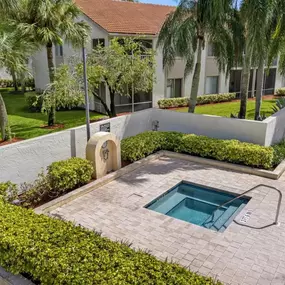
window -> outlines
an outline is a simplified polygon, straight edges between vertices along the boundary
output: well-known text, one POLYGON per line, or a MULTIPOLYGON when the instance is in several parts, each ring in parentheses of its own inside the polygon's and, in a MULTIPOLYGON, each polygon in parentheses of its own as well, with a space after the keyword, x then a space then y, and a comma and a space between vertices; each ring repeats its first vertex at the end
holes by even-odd
POLYGON ((56 45, 55 48, 55 55, 59 57, 63 56, 63 46, 61 45, 56 45))
POLYGON ((137 111, 143 110, 148 108, 152 108, 152 91, 147 92, 139 91, 134 93, 134 96, 132 96, 132 91, 130 88, 129 92, 125 91, 130 95, 126 95, 115 94, 115 105, 117 113, 119 113, 137 111))
POLYGON ((213 57, 214 55, 214 49, 212 44, 208 43, 207 51, 207 55, 210 57, 213 57))
POLYGON ((102 45, 100 46, 105 47, 105 39, 103 38, 96 38, 98 39, 93 39, 93 48, 94 50, 97 46, 102 45))
POLYGON ((182 79, 168 79, 167 82, 167 98, 174 98, 181 97, 182 95, 182 79))
MULTIPOLYGON (((97 88, 94 90, 99 97, 106 103, 106 88, 105 83, 101 83, 98 88, 97 88)), ((105 109, 102 104, 100 100, 94 96, 94 110, 100 113, 104 113, 106 112, 105 109)))
POLYGON ((206 81, 205 94, 216 94, 218 93, 219 77, 220 76, 210 76, 206 78, 206 81))

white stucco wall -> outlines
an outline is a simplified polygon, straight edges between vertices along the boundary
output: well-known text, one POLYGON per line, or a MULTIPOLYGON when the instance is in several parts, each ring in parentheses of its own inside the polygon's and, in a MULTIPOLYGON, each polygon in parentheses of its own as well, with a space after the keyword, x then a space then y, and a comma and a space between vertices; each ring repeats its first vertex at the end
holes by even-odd
MULTIPOLYGON (((71 157, 85 157, 86 137, 86 129, 85 125, 80 127, 44 136, 1 147, 0 150, 0 182, 11 180, 15 183, 31 182, 36 178, 38 173, 52 163, 52 162, 67 159, 71 157)), ((111 122, 111 132, 117 135, 120 139, 124 137, 132 136, 147 130, 151 130, 152 126, 151 115, 152 109, 147 110, 128 115, 102 121, 91 124, 91 134, 98 132, 101 124, 111 122)))
POLYGON ((157 41, 157 37, 153 39, 153 46, 156 50, 156 54, 155 59, 156 59, 155 76, 155 82, 153 88, 153 107, 157 107, 157 104, 158 100, 165 98, 166 88, 166 76, 165 71, 163 67, 163 59, 162 52, 161 48, 156 49, 157 41))
POLYGON ((241 141, 264 145, 267 127, 266 123, 255 121, 234 119, 215 116, 185 113, 166 110, 160 110, 158 109, 153 111, 152 116, 152 120, 159 120, 159 130, 164 131, 177 131, 185 133, 191 133, 199 135, 203 135, 215 138, 224 139, 237 139, 241 141))
POLYGON ((5 68, 0 68, 0 79, 12 79, 11 75, 7 72, 5 68))
MULTIPOLYGON (((189 133, 222 139, 233 139, 267 146, 278 142, 284 138, 285 132, 285 109, 277 113, 273 116, 262 122, 227 118, 215 116, 184 113, 166 110, 161 110, 153 108, 128 115, 102 121, 91 124, 91 134, 97 133, 100 129, 100 125, 110 122, 111 126, 111 131, 121 139, 127 137, 152 129, 152 121, 159 121, 159 131, 177 131, 185 133, 189 133)), ((16 183, 29 182, 34 180, 39 172, 55 161, 63 160, 72 157, 85 157, 86 137, 86 130, 85 126, 79 127, 48 135, 4 146, 0 148, 0 182, 10 180, 16 183)))
POLYGON ((264 144, 268 145, 272 145, 275 144, 279 142, 285 138, 285 109, 281 110, 265 120, 264 122, 267 124, 266 143, 264 144))

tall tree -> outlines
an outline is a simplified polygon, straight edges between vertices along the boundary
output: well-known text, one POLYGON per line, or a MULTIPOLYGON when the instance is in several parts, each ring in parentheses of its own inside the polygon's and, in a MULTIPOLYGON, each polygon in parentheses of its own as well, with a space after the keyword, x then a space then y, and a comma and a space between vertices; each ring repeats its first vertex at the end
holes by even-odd
MULTIPOLYGON (((18 72, 22 72, 26 69, 25 62, 26 58, 30 51, 30 48, 27 42, 26 43, 24 38, 22 42, 17 31, 11 31, 11 27, 6 24, 2 23, 0 26, 0 67, 5 67, 14 70, 18 72)), ((5 103, 0 93, 0 123, 1 135, 3 140, 9 140, 11 137, 11 132, 8 120, 7 111, 5 105, 5 103)))
MULTIPOLYGON (((88 77, 88 81, 92 93, 103 105, 107 114, 111 117, 116 117, 115 102, 115 96, 131 96, 140 91, 145 92, 152 90, 154 78, 154 67, 155 65, 153 49, 149 49, 145 48, 140 39, 124 38, 114 38, 111 42, 109 46, 105 47, 99 46, 87 57, 88 77), (99 95, 96 90, 102 83, 106 85, 109 90, 110 96, 110 105, 108 106, 104 100, 99 95)), ((82 72, 80 71, 79 73, 81 77, 82 72)))
MULTIPOLYGON (((255 106, 255 120, 260 120, 261 116, 260 112, 261 110, 263 90, 264 83, 265 67, 267 63, 269 57, 269 53, 272 42, 272 37, 273 33, 276 28, 277 20, 276 14, 274 13, 276 2, 271 0, 263 0, 261 1, 257 1, 256 5, 256 9, 259 10, 259 17, 257 25, 259 28, 255 30, 255 36, 256 40, 254 42, 255 46, 253 54, 254 60, 258 66, 257 73, 256 103, 255 106)), ((271 61, 268 66, 272 64, 271 61)))
POLYGON ((189 112, 194 112, 197 100, 198 90, 200 78, 202 51, 204 50, 206 41, 209 41, 213 47, 220 71, 229 71, 230 66, 226 61, 234 57, 228 52, 233 50, 230 21, 232 15, 232 0, 217 0, 213 1, 205 0, 181 0, 175 11, 168 16, 160 32, 158 40, 158 47, 162 47, 163 51, 163 61, 166 69, 170 69, 173 65, 177 56, 181 57, 186 61, 185 76, 189 74, 194 68, 189 105, 189 112))
MULTIPOLYGON (((70 42, 75 47, 82 47, 88 37, 90 29, 87 23, 83 21, 76 23, 76 19, 81 15, 81 11, 72 0, 59 0, 55 1, 51 0, 24 0, 18 20, 19 26, 23 34, 46 48, 46 52, 48 65, 50 83, 54 83, 54 60, 53 49, 54 45, 63 45, 64 42, 70 42)), ((55 108, 52 107, 48 116, 48 125, 51 126, 55 124, 55 108)))
POLYGON ((260 119, 260 112, 262 97, 264 74, 264 67, 268 57, 268 53, 269 49, 274 21, 273 9, 275 6, 276 2, 272 0, 244 0, 241 4, 241 20, 244 26, 244 38, 245 40, 244 53, 242 65, 241 94, 241 101, 240 105, 239 118, 245 119, 246 115, 250 76, 251 66, 258 66, 257 79, 256 108, 255 109, 255 119, 260 119))
POLYGON ((271 63, 273 59, 279 56, 279 62, 278 64, 279 68, 279 72, 283 75, 285 75, 285 1, 281 0, 275 0, 274 15, 276 15, 276 24, 272 38, 269 53, 268 63, 271 63))

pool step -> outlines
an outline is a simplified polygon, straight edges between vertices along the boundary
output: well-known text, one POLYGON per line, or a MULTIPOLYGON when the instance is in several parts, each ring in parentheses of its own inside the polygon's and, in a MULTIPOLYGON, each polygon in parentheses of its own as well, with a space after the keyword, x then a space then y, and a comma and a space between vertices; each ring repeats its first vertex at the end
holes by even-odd
POLYGON ((236 211, 238 208, 235 206, 229 206, 227 210, 214 222, 210 228, 211 229, 219 231, 223 226, 231 217, 236 211))

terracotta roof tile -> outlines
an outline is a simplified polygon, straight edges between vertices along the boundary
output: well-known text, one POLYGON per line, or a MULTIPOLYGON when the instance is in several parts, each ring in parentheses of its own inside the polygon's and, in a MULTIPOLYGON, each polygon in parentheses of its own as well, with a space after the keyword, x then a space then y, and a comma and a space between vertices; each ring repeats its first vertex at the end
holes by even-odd
POLYGON ((103 28, 110 33, 142 34, 154 35, 158 33, 165 19, 170 12, 174 10, 174 6, 169 6, 149 4, 138 3, 110 0, 75 0, 76 3, 86 15, 103 28))

